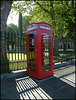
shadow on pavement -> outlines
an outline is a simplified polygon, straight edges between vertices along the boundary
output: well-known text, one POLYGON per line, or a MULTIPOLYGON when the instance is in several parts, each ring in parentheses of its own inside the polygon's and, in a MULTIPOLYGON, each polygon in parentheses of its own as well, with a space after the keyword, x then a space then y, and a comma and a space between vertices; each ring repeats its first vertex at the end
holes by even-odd
POLYGON ((55 76, 46 78, 44 79, 38 80, 28 76, 26 76, 21 78, 17 78, 2 80, 1 82, 2 86, 1 84, 1 99, 75 99, 75 87, 72 86, 63 81, 56 77, 55 76))
POLYGON ((18 99, 19 98, 19 94, 16 88, 16 82, 14 78, 9 78, 11 79, 5 79, 1 80, 1 99, 18 99))

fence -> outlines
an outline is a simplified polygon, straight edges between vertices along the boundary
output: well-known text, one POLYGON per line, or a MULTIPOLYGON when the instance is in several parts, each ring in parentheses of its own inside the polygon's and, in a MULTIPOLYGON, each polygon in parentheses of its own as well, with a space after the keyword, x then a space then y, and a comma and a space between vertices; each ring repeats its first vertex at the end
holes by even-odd
POLYGON ((15 33, 10 32, 12 33, 8 32, 7 33, 5 32, 1 32, 0 35, 0 44, 1 42, 0 46, 1 44, 0 49, 1 50, 0 53, 1 58, 0 56, 1 64, 1 72, 4 73, 10 72, 13 71, 25 69, 27 65, 26 58, 26 38, 25 34, 20 34, 13 32, 15 33))
MULTIPOLYGON (((27 67, 27 59, 26 55, 27 57, 26 50, 26 34, 20 34, 13 32, 15 33, 9 32, 0 32, 0 53, 1 69, 1 73, 10 73, 10 72, 19 70, 26 69, 27 67)), ((75 45, 75 41, 74 40, 70 40, 64 39, 54 38, 53 41, 53 64, 61 63, 67 61, 75 59, 75 47, 74 49, 75 45)))
POLYGON ((63 39, 65 38, 53 38, 53 63, 55 64, 64 62, 72 60, 76 59, 75 58, 75 40, 69 39, 65 39, 67 38, 63 39))

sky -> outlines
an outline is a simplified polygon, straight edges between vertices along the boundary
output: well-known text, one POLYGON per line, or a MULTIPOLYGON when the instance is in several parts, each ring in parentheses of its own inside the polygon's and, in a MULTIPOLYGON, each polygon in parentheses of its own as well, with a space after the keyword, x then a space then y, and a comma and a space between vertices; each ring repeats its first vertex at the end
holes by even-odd
MULTIPOLYGON (((18 23, 19 15, 18 12, 17 14, 15 10, 12 14, 12 10, 11 10, 8 17, 7 21, 7 25, 11 23, 12 23, 18 26, 18 23)), ((23 16, 28 15, 27 11, 24 15, 21 16, 23 16)))
MULTIPOLYGON (((17 15, 15 10, 12 14, 12 8, 11 10, 7 20, 7 25, 11 23, 12 23, 18 26, 18 22, 19 14, 17 12, 17 15)), ((24 15, 28 15, 27 11, 24 15)), ((33 4, 32 7, 33 9, 33 4)), ((17 2, 17 1, 16 0, 16 2, 17 2)), ((21 2, 22 2, 22 1, 21 0, 21 2)), ((24 1, 23 0, 23 2, 24 2, 24 1)), ((22 16, 23 16, 23 15, 22 14, 22 16)))
POLYGON ((7 20, 7 25, 11 23, 12 23, 18 26, 18 17, 19 19, 18 13, 17 15, 15 10, 12 14, 11 12, 13 11, 11 10, 7 20))

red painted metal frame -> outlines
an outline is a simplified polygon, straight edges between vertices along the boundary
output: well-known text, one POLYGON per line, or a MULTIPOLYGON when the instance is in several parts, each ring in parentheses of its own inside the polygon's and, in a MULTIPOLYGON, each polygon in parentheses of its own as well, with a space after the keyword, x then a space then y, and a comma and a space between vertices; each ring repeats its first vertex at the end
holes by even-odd
POLYGON ((27 71, 28 75, 29 75, 35 78, 40 79, 53 75, 53 48, 52 33, 52 26, 44 22, 40 22, 38 23, 33 23, 27 26, 26 40, 27 44, 26 43, 27 51, 27 71), (42 69, 43 68, 42 63, 42 53, 41 46, 42 48, 41 43, 42 43, 41 40, 41 33, 49 33, 51 37, 50 40, 51 38, 51 48, 49 47, 51 51, 50 57, 51 59, 50 60, 51 66, 51 70, 43 72, 42 69), (34 49, 35 59, 34 63, 35 65, 35 71, 31 71, 29 70, 30 66, 29 65, 29 34, 32 34, 30 33, 35 33, 35 45, 34 49), (51 30, 40 28, 40 26, 47 27, 51 29, 51 30), (30 28, 34 27, 34 29, 30 30, 27 29, 32 29, 30 28))

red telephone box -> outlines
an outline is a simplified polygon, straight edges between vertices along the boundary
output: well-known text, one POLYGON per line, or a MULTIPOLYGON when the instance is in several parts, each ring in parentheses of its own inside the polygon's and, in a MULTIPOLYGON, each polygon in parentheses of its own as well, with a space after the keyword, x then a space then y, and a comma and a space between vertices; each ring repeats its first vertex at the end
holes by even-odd
POLYGON ((53 48, 52 33, 52 26, 44 22, 40 22, 38 23, 33 23, 27 26, 26 40, 27 44, 26 43, 27 47, 27 71, 28 75, 29 75, 35 78, 40 79, 53 75, 53 48))

